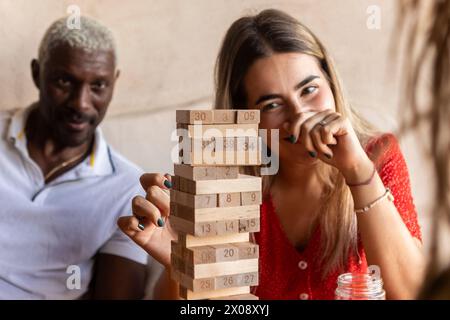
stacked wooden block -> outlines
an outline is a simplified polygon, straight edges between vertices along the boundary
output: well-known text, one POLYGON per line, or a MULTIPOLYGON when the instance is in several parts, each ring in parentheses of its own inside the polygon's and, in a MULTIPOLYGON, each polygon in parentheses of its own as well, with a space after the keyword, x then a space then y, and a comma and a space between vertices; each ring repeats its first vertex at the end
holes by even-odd
POLYGON ((259 250, 258 245, 249 241, 251 233, 259 231, 261 195, 261 177, 239 174, 240 166, 254 166, 260 164, 260 149, 261 143, 258 136, 259 110, 184 110, 177 112, 177 128, 185 131, 179 131, 180 141, 180 163, 174 165, 173 187, 171 191, 171 225, 179 234, 178 241, 172 241, 172 277, 180 283, 180 297, 187 299, 258 299, 250 293, 250 287, 258 285, 258 262, 259 250))

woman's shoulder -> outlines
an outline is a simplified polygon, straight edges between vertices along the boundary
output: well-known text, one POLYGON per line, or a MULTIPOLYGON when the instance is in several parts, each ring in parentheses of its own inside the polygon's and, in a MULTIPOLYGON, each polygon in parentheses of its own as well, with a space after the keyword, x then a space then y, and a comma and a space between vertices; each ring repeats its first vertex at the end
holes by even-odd
POLYGON ((400 146, 397 137, 392 133, 380 133, 369 138, 365 145, 365 150, 369 157, 379 169, 387 162, 386 161, 394 157, 402 156, 400 146))

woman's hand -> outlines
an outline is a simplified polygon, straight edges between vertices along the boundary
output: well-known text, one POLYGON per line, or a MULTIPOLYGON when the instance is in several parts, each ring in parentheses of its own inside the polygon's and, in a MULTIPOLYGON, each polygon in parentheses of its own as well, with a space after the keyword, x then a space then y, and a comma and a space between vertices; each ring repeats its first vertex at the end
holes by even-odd
POLYGON ((368 176, 373 167, 368 157, 360 143, 348 119, 344 119, 340 114, 330 110, 326 110, 308 117, 303 113, 299 114, 287 127, 287 129, 295 139, 296 143, 301 143, 312 158, 316 157, 329 164, 335 167, 343 174, 347 181, 351 182, 362 178, 358 177, 362 175, 368 176))
POLYGON ((167 268, 170 264, 171 240, 177 240, 177 234, 170 226, 168 218, 170 211, 170 198, 168 190, 171 184, 169 175, 153 174, 145 174, 141 176, 140 181, 142 186, 146 192, 146 197, 136 196, 132 201, 132 208, 133 216, 123 217, 119 218, 118 223, 119 228, 135 242, 159 262, 167 268))

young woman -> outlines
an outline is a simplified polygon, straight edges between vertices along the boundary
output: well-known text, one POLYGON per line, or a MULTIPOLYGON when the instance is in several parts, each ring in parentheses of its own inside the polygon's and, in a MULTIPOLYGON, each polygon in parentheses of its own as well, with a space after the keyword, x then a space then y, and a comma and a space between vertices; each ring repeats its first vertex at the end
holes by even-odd
MULTIPOLYGON (((226 35, 216 64, 216 108, 244 108, 261 110, 261 129, 280 129, 279 153, 280 171, 274 176, 263 178, 264 199, 261 209, 261 231, 255 235, 260 248, 260 282, 254 293, 262 299, 333 299, 338 275, 345 272, 365 272, 368 265, 379 265, 388 299, 405 299, 414 297, 419 286, 424 266, 420 231, 412 199, 406 165, 396 140, 391 134, 376 134, 350 107, 344 98, 334 66, 323 45, 306 27, 285 13, 275 10, 266 10, 255 16, 241 18, 232 24, 226 35), (371 207, 367 212, 359 213, 364 207, 371 207)), ((137 196, 133 201, 133 216, 121 218, 118 223, 122 230, 151 255, 165 265, 167 271, 161 279, 156 294, 157 298, 177 297, 176 285, 170 279, 170 240, 177 236, 170 227, 169 210, 169 197, 164 190, 171 187, 170 177, 157 174, 142 175, 141 183, 147 194, 146 199, 137 196)))

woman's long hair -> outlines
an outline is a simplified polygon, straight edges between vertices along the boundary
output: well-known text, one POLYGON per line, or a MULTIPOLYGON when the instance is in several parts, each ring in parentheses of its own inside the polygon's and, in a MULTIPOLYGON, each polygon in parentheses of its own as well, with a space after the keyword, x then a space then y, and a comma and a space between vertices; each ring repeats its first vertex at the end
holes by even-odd
POLYGON ((432 216, 430 258, 427 274, 420 298, 450 298, 450 263, 444 262, 449 269, 438 277, 439 270, 443 268, 439 258, 439 242, 443 230, 450 227, 450 0, 431 1, 401 0, 398 17, 399 35, 406 35, 404 68, 406 82, 405 95, 403 105, 408 106, 402 109, 403 119, 402 131, 418 128, 425 124, 428 131, 427 143, 430 147, 435 176, 435 187, 434 206, 432 216), (419 92, 430 99, 424 103, 418 99, 419 92), (425 88, 423 79, 429 77, 430 82, 425 88))
MULTIPOLYGON (((316 58, 326 76, 334 97, 337 111, 349 119, 361 141, 366 141, 374 133, 370 125, 359 116, 349 105, 342 90, 337 72, 331 59, 325 48, 317 38, 308 28, 292 17, 278 10, 265 10, 256 15, 240 18, 231 25, 224 39, 217 59, 215 71, 216 90, 215 99, 215 109, 246 108, 247 102, 243 84, 243 80, 250 66, 257 60, 278 53, 303 53, 316 58)), ((321 164, 318 169, 319 176, 324 186, 323 205, 317 217, 321 230, 323 247, 321 253, 321 260, 324 264, 324 276, 330 271, 344 268, 351 250, 356 250, 357 240, 357 233, 356 220, 353 210, 353 200, 349 189, 346 185, 343 177, 337 170, 330 166, 321 164)), ((267 196, 274 177, 264 176, 263 181, 263 194, 267 196)))

